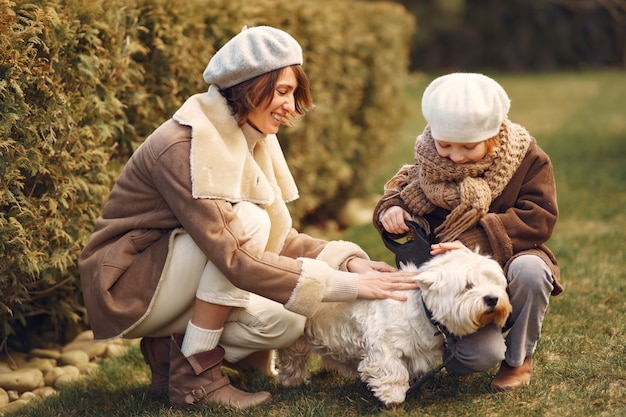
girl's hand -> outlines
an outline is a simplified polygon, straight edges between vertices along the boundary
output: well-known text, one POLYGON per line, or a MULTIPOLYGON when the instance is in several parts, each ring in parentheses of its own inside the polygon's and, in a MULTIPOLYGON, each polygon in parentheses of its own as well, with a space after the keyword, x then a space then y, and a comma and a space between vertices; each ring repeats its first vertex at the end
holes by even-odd
POLYGON ((357 295, 357 299, 383 299, 388 298, 400 301, 406 301, 407 297, 403 294, 396 293, 397 291, 406 290, 415 290, 419 288, 418 284, 414 281, 415 272, 394 272, 390 273, 371 273, 359 275, 359 282, 357 295))
POLYGON ((465 248, 464 244, 457 240, 458 241, 440 243, 431 245, 431 250, 430 252, 432 256, 436 255, 447 252, 447 251, 465 248))
POLYGON ((399 235, 407 233, 409 231, 409 227, 406 225, 405 220, 411 220, 411 215, 399 206, 392 206, 385 211, 381 219, 381 223, 385 230, 390 233, 399 235))

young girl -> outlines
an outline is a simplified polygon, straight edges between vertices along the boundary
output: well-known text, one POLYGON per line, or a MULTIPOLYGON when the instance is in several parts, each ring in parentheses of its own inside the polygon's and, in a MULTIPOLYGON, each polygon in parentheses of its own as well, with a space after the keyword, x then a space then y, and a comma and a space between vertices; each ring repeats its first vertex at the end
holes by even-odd
POLYGON ((374 225, 381 232, 385 230, 394 235, 403 235, 409 230, 404 220, 413 220, 423 228, 432 241, 431 254, 435 255, 464 245, 493 257, 505 268, 513 311, 508 321, 506 339, 500 329, 488 326, 475 334, 461 339, 452 338, 455 345, 455 358, 446 366, 449 373, 459 375, 490 369, 501 362, 500 368, 491 385, 493 389, 501 391, 517 389, 529 384, 532 370, 532 356, 539 338, 550 295, 558 295, 563 289, 559 282, 559 269, 557 261, 545 244, 553 232, 558 216, 554 175, 550 160, 525 129, 507 118, 510 102, 506 92, 496 81, 482 74, 452 73, 435 79, 425 90, 422 100, 422 112, 428 124, 415 143, 415 165, 404 166, 385 186, 385 192, 374 211, 374 225))
POLYGON ((286 204, 299 196, 276 136, 279 126, 312 107, 308 81, 302 67, 302 48, 292 36, 273 27, 261 26, 243 30, 227 43, 211 59, 203 75, 210 90, 191 97, 134 152, 117 181, 79 261, 85 303, 96 339, 142 336, 141 350, 152 371, 151 391, 167 393, 171 404, 183 408, 222 403, 242 410, 270 402, 270 392, 249 393, 234 388, 220 370, 223 360, 245 367, 249 364, 268 371, 269 350, 291 345, 303 333, 305 317, 312 314, 321 302, 367 298, 403 298, 393 291, 417 287, 409 273, 400 273, 385 263, 370 261, 366 254, 352 242, 318 240, 294 230, 286 204))

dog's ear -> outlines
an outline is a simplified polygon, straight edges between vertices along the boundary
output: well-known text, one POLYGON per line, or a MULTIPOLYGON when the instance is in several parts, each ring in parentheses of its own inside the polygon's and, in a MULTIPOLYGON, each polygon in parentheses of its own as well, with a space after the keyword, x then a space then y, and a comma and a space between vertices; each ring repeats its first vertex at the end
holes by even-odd
POLYGON ((422 272, 418 272, 416 276, 416 281, 421 289, 424 290, 430 288, 437 280, 439 274, 436 270, 436 268, 432 268, 422 272))

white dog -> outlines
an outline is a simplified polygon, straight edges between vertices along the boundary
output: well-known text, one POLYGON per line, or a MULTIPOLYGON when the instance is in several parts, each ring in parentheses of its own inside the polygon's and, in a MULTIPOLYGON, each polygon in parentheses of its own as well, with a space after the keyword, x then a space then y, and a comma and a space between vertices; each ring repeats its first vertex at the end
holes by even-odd
POLYGON ((307 367, 309 355, 314 352, 321 355, 324 367, 346 373, 358 372, 377 398, 387 406, 404 402, 411 381, 423 375, 443 357, 443 338, 436 325, 444 326, 449 333, 459 337, 470 334, 493 322, 501 328, 512 310, 506 290, 507 282, 498 262, 463 247, 435 257, 420 267, 415 278, 421 289, 407 292, 408 300, 404 302, 389 299, 379 300, 359 300, 354 302, 326 303, 306 322, 304 335, 290 347, 279 351, 279 380, 285 386, 295 386, 307 382, 309 377, 307 367))

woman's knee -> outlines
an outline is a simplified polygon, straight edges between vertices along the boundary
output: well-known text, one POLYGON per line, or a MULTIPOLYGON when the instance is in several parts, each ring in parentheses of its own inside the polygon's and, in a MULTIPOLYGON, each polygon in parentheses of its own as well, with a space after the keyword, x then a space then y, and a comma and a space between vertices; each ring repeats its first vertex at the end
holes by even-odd
POLYGON ((254 203, 246 202, 241 202, 233 205, 233 210, 239 218, 247 234, 250 235, 254 242, 261 247, 264 247, 268 241, 271 228, 271 222, 267 211, 254 203))
POLYGON ((272 348, 279 348, 289 346, 303 334, 306 318, 302 316, 287 310, 280 304, 251 293, 250 303, 247 309, 235 309, 226 321, 231 322, 238 322, 240 331, 245 330, 253 339, 266 340, 272 345, 272 348))
POLYGON ((294 313, 290 313, 281 324, 282 324, 283 330, 283 334, 280 338, 280 348, 291 346, 295 341, 303 335, 304 331, 306 317, 294 313))

